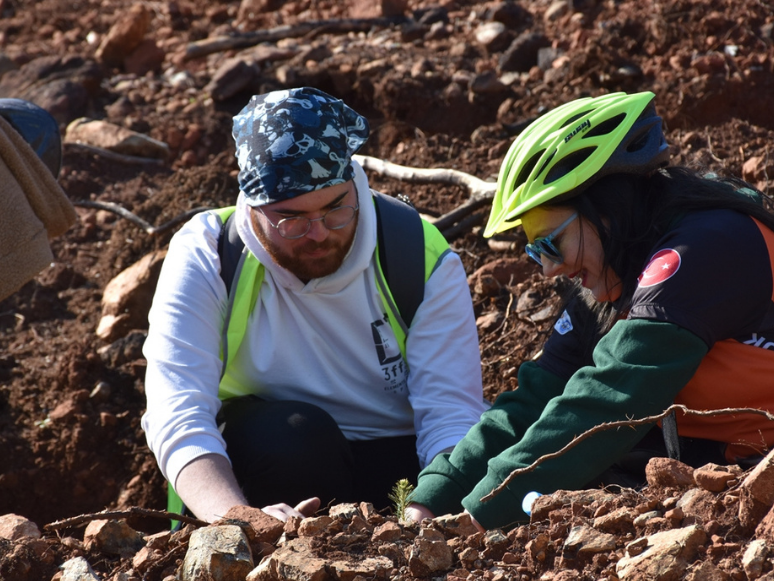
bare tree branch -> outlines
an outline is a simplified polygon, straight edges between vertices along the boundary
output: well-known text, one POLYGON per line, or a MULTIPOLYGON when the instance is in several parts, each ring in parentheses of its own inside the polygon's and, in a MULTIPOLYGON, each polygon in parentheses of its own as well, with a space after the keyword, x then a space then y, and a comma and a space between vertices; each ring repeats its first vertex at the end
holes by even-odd
POLYGON ((63 145, 64 148, 88 153, 98 155, 107 159, 121 163, 131 165, 148 165, 163 166, 167 163, 162 159, 133 156, 122 154, 103 148, 82 143, 70 142, 65 142, 63 145))
MULTIPOLYGON (((469 192, 469 198, 457 208, 431 221, 447 239, 451 239, 475 226, 482 224, 486 218, 485 213, 474 213, 490 202, 496 189, 496 183, 486 182, 469 174, 457 170, 438 168, 425 169, 403 166, 369 156, 355 155, 354 158, 366 169, 385 176, 416 183, 443 183, 461 186, 469 192)), ((72 202, 77 206, 94 208, 112 212, 134 223, 149 235, 157 235, 170 229, 200 212, 212 209, 205 207, 194 208, 157 227, 152 225, 132 212, 115 203, 88 200, 72 202)), ((110 151, 79 144, 70 145, 127 163, 153 163, 161 161, 120 155, 110 151)))
POLYGON ((517 476, 534 471, 536 467, 548 460, 561 456, 582 441, 597 433, 605 430, 636 426, 654 423, 664 418, 672 412, 679 410, 688 415, 711 416, 744 413, 753 413, 766 416, 768 420, 774 420, 774 415, 764 410, 753 408, 727 408, 716 410, 699 411, 690 409, 682 405, 674 404, 660 414, 639 419, 615 421, 598 425, 577 436, 561 449, 555 452, 541 456, 528 466, 512 471, 504 481, 489 493, 481 498, 481 503, 492 499, 505 489, 517 476))
POLYGON ((105 202, 86 200, 84 201, 74 201, 72 205, 83 207, 87 207, 99 209, 114 213, 128 220, 137 225, 150 235, 157 235, 170 229, 178 224, 203 211, 211 209, 206 207, 195 208, 177 216, 171 220, 157 227, 152 225, 140 217, 119 205, 111 202, 105 202))
POLYGON ((185 51, 184 58, 191 59, 226 50, 247 48, 265 42, 274 42, 287 38, 301 37, 324 33, 334 33, 365 32, 375 27, 386 27, 404 22, 406 17, 387 17, 385 18, 355 19, 341 19, 301 22, 294 25, 285 25, 269 29, 252 31, 234 35, 209 38, 189 43, 185 51))
POLYGON ((427 169, 404 166, 373 157, 361 155, 356 155, 352 157, 366 169, 388 177, 418 183, 445 183, 462 186, 469 191, 471 200, 478 199, 485 201, 492 199, 496 188, 496 182, 487 182, 469 174, 457 170, 442 168, 433 168, 427 169))
POLYGON ((489 203, 493 199, 497 184, 493 182, 487 182, 467 173, 456 170, 443 168, 433 168, 427 169, 404 166, 369 156, 355 155, 354 159, 366 169, 384 176, 415 183, 440 183, 456 185, 465 188, 469 193, 469 198, 461 205, 450 212, 430 221, 441 231, 445 238, 451 239, 474 226, 482 224, 487 216, 472 214, 477 210, 489 203))
POLYGON ((107 510, 97 513, 85 514, 47 524, 43 528, 47 530, 56 530, 76 526, 96 520, 105 520, 135 517, 145 517, 169 520, 177 520, 189 524, 193 524, 197 526, 206 526, 210 523, 198 519, 170 512, 139 508, 140 507, 133 507, 124 511, 113 511, 107 510))

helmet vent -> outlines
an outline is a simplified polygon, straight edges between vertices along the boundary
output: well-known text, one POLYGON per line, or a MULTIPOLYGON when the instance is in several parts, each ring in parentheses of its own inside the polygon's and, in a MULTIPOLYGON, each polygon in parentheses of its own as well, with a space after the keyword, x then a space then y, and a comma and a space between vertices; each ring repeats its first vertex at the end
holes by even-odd
POLYGON ((595 147, 590 147, 578 150, 564 157, 561 161, 551 168, 546 176, 544 183, 549 184, 565 176, 574 170, 588 159, 597 148, 595 147))
MULTIPOLYGON (((545 150, 541 150, 533 155, 529 160, 522 165, 522 167, 514 184, 514 189, 525 183, 527 179, 545 150)), ((545 167, 545 163, 541 169, 542 172, 545 167)), ((553 157, 553 153, 549 160, 553 157)))
POLYGON ((606 120, 593 127, 583 135, 583 139, 613 133, 623 121, 626 117, 626 113, 621 113, 606 120))
POLYGON ((574 123, 578 120, 584 117, 593 111, 593 110, 587 110, 574 115, 570 117, 561 124, 560 128, 566 127, 574 123))
POLYGON ((645 148, 649 140, 650 134, 649 127, 648 129, 631 141, 626 148, 626 152, 635 152, 645 148))

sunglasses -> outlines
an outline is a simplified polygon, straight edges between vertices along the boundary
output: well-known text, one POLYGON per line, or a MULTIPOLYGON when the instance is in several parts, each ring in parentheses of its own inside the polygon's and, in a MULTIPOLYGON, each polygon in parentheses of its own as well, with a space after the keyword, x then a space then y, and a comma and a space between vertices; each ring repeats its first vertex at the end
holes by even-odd
POLYGON ((557 264, 561 264, 565 261, 561 253, 557 248, 553 241, 562 231, 578 217, 578 213, 574 213, 546 237, 536 238, 533 242, 526 245, 525 250, 529 257, 535 261, 541 266, 543 265, 542 256, 546 256, 548 259, 557 264))

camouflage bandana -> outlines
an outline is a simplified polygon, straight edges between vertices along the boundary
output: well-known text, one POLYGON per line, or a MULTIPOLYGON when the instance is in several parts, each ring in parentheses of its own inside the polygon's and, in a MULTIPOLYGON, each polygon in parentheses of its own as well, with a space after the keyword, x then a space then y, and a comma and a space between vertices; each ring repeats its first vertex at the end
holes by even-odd
POLYGON ((248 206, 258 206, 286 200, 309 192, 349 181, 354 177, 350 158, 367 140, 369 133, 368 121, 341 101, 317 89, 303 87, 253 96, 248 104, 233 120, 233 136, 236 143, 236 155, 240 169, 238 180, 248 206))

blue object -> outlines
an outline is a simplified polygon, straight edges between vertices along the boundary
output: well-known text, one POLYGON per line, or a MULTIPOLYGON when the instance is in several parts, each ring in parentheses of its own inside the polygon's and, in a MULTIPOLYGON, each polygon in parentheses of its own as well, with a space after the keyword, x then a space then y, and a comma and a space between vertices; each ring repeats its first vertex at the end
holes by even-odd
POLYGON ((54 177, 57 178, 61 167, 62 149, 60 132, 57 122, 48 111, 31 102, 15 98, 0 98, 0 114, 22 137, 31 147, 49 169, 54 177))
POLYGON ((522 509, 527 515, 531 515, 532 509, 533 504, 536 499, 543 495, 540 493, 535 491, 531 491, 526 494, 522 502, 522 509))

